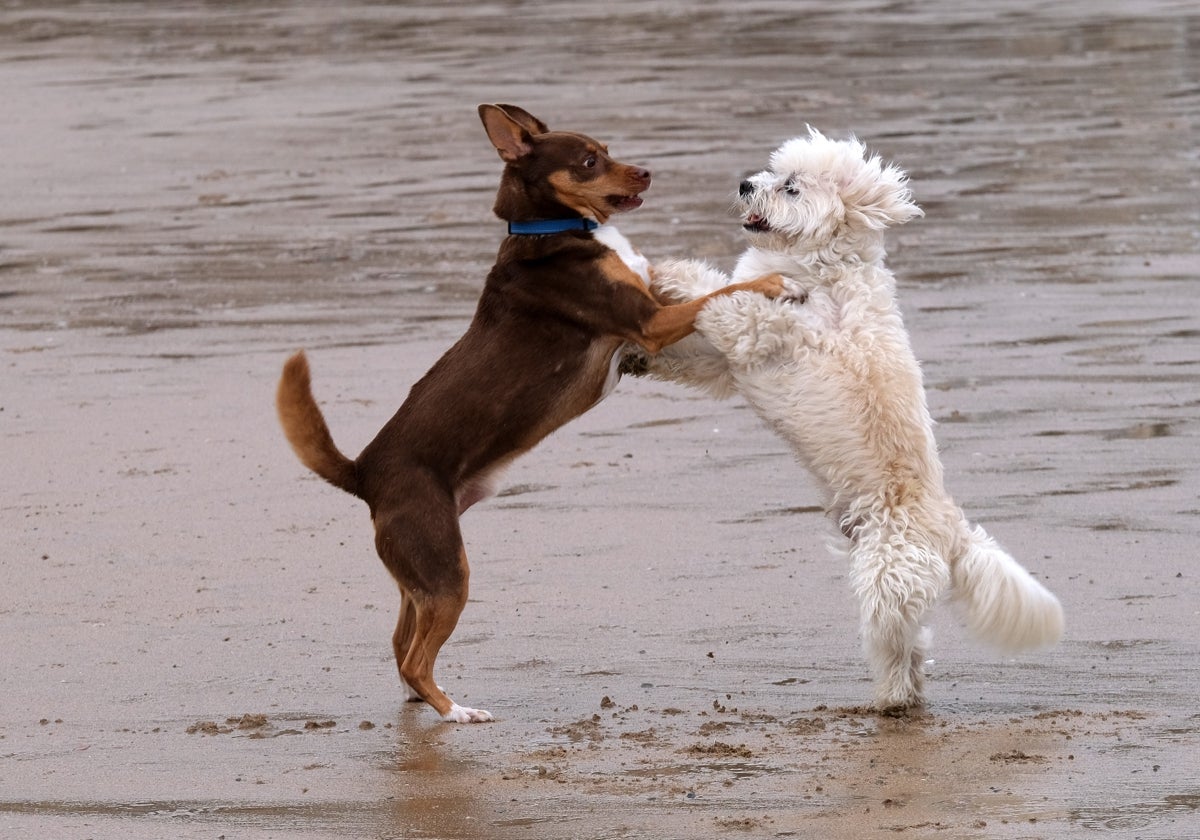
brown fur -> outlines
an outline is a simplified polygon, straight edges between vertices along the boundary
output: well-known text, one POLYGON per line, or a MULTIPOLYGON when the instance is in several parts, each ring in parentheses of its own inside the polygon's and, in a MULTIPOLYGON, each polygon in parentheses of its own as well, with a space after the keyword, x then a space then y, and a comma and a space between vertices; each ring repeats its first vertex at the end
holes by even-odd
MULTIPOLYGON (((412 389, 406 401, 354 461, 336 447, 311 391, 308 364, 302 350, 286 362, 276 397, 280 421, 302 463, 334 485, 367 501, 374 524, 378 554, 399 585, 402 603, 392 643, 402 680, 447 719, 462 722, 491 720, 489 713, 457 706, 433 680, 437 652, 451 634, 467 599, 469 571, 458 523, 459 514, 493 492, 498 472, 557 428, 586 411, 603 396, 613 356, 626 341, 653 352, 689 334, 706 299, 670 306, 659 305, 638 275, 589 232, 581 230, 541 236, 508 236, 502 243, 468 330, 412 389)), ((511 222, 592 215, 598 222, 641 203, 637 196, 650 185, 649 171, 612 160, 602 143, 572 132, 550 132, 542 121, 513 106, 482 105, 479 110, 486 132, 506 164, 495 204, 496 215, 511 222)), ((771 275, 717 292, 751 289, 775 296, 781 291, 781 278, 771 275)))

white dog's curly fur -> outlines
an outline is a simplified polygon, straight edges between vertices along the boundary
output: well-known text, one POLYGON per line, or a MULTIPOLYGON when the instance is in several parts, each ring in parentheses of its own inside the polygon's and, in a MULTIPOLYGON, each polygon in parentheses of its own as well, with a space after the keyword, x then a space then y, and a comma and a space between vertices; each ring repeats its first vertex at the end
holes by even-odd
POLYGON ((743 292, 713 299, 696 319, 697 333, 650 358, 633 352, 625 369, 701 388, 718 397, 739 392, 770 427, 786 439, 827 491, 827 510, 849 541, 852 585, 860 603, 864 650, 875 679, 875 707, 890 710, 922 704, 928 634, 922 619, 947 587, 965 607, 968 625, 977 637, 1009 652, 1057 642, 1064 628, 1060 602, 977 526, 972 526, 946 491, 920 372, 895 300, 895 280, 885 264, 884 229, 921 215, 901 170, 867 154, 858 140, 835 141, 810 128, 808 136, 790 140, 772 154, 768 168, 742 183, 737 207, 751 242, 730 277, 703 262, 679 261, 656 266, 653 289, 663 300, 689 300, 736 281, 778 272, 789 279, 790 301, 743 292))

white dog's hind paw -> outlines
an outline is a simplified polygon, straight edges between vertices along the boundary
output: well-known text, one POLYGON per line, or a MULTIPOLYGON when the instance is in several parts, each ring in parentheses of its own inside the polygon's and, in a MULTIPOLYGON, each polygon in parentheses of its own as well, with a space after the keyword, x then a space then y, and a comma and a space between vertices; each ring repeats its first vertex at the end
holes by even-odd
POLYGON ((894 714, 913 709, 919 709, 925 705, 925 699, 922 691, 918 688, 908 686, 903 688, 887 691, 877 691, 873 705, 876 710, 884 714, 894 714))
POLYGON ((474 723, 491 722, 495 720, 491 713, 485 710, 468 708, 453 703, 450 709, 442 718, 444 721, 456 723, 474 723))

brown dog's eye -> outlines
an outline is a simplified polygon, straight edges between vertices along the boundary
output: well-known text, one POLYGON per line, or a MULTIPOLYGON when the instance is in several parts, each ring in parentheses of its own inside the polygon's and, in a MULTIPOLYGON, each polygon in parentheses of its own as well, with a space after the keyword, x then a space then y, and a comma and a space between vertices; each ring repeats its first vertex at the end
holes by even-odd
POLYGON ((584 167, 589 169, 594 168, 597 164, 597 158, 594 156, 590 156, 585 159, 583 163, 584 167))

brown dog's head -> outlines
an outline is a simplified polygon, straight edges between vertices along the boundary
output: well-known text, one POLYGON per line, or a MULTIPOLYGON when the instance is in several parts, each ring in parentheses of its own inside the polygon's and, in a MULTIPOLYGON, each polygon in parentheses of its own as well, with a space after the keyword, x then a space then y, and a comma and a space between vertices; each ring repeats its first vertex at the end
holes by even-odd
POLYGON ((496 215, 507 221, 521 221, 581 217, 604 223, 612 214, 635 209, 643 204, 640 195, 650 186, 651 174, 646 169, 612 160, 604 144, 579 133, 549 130, 545 123, 518 106, 483 104, 478 110, 488 136, 506 165, 494 208, 496 215))

